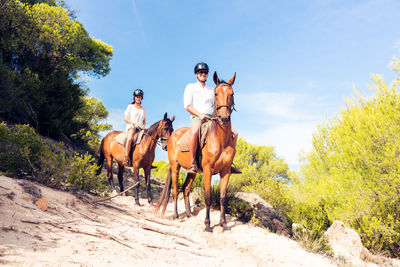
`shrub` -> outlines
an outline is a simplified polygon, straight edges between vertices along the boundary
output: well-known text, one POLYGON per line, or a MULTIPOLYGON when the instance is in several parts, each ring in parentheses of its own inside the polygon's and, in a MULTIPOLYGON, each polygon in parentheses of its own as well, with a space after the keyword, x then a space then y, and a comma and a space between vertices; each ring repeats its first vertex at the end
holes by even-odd
POLYGON ((16 176, 20 177, 28 175, 32 175, 33 171, 40 166, 40 159, 43 149, 44 143, 40 137, 36 134, 34 130, 27 125, 17 125, 14 127, 8 128, 4 122, 0 122, 0 170, 4 171, 8 175, 16 176))
POLYGON ((50 145, 43 140, 32 128, 27 125, 15 125, 15 127, 8 127, 3 121, 0 125, 0 170, 11 176, 24 177, 52 187, 58 188, 62 186, 66 186, 83 189, 89 191, 100 193, 106 189, 104 182, 106 178, 102 173, 98 176, 95 174, 99 167, 93 163, 93 157, 87 153, 83 156, 76 153, 75 155, 68 155, 62 143, 50 145))
POLYGON ((325 254, 326 255, 333 256, 333 252, 326 237, 327 236, 322 235, 318 232, 304 228, 300 226, 293 229, 293 239, 300 243, 301 245, 309 251, 315 253, 325 254))
POLYGON ((105 176, 97 176, 96 173, 100 167, 93 163, 94 159, 88 152, 84 155, 79 155, 77 152, 74 157, 72 157, 70 162, 71 164, 71 168, 66 179, 66 183, 77 187, 86 191, 93 191, 97 193, 103 192, 106 188, 106 185, 104 184, 105 176))
POLYGON ((234 198, 230 198, 227 204, 227 213, 235 217, 244 222, 248 222, 254 218, 255 218, 255 214, 253 211, 252 207, 246 202, 240 199, 234 198))
MULTIPOLYGON (((161 160, 162 161, 154 161, 152 164, 158 168, 152 170, 152 176, 154 176, 160 178, 165 181, 167 177, 169 168, 169 164, 165 161, 161 160)), ((178 182, 179 191, 182 192, 182 187, 186 179, 186 172, 185 170, 181 168, 179 175, 178 182)), ((198 188, 202 186, 203 182, 202 178, 202 174, 196 174, 196 177, 192 185, 191 190, 192 192, 194 188, 198 188)))

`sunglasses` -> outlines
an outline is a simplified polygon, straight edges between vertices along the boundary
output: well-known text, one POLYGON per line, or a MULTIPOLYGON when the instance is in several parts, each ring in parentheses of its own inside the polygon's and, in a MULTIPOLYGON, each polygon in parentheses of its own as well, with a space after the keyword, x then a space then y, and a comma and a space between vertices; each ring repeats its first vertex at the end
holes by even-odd
POLYGON ((198 71, 199 74, 206 75, 208 74, 208 71, 198 71))

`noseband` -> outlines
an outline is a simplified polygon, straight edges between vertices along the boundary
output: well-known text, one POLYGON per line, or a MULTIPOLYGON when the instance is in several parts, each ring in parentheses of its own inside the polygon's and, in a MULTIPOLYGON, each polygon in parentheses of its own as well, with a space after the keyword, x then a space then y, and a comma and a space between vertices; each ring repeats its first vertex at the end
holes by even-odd
MULTIPOLYGON (((233 97, 232 104, 233 105, 216 105, 216 111, 217 113, 220 108, 227 107, 230 111, 231 114, 234 111, 236 111, 235 106, 234 99, 233 97)), ((217 86, 227 86, 231 87, 231 85, 227 83, 222 83, 217 86)))

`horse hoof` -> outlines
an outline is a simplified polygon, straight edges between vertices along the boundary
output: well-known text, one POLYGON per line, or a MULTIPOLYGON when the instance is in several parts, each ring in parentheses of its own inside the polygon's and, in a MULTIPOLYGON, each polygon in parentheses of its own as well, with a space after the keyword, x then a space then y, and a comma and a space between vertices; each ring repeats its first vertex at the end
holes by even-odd
POLYGON ((174 219, 179 219, 179 216, 177 215, 173 215, 173 219, 176 220, 174 219))
POLYGON ((222 224, 221 226, 223 229, 223 231, 229 231, 232 229, 228 226, 226 225, 228 224, 222 224))
POLYGON ((140 207, 141 205, 138 200, 137 202, 136 200, 135 205, 140 207))
POLYGON ((212 232, 212 228, 210 226, 206 226, 204 230, 206 232, 210 232, 211 233, 212 232))

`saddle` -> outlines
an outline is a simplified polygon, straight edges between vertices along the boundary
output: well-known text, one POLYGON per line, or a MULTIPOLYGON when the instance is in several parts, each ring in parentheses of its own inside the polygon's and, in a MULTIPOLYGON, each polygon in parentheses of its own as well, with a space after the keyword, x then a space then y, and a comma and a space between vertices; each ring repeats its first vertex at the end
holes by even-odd
MULTIPOLYGON (((196 158, 197 166, 202 170, 201 162, 202 160, 202 155, 201 151, 204 147, 207 141, 207 138, 210 132, 213 128, 215 124, 212 120, 208 120, 208 121, 202 124, 199 131, 199 136, 197 149, 195 154, 196 158)), ((187 131, 180 139, 177 143, 178 143, 179 150, 182 152, 188 152, 190 151, 190 147, 191 136, 190 131, 187 131)))
MULTIPOLYGON (((120 144, 125 147, 127 140, 127 134, 124 132, 121 133, 115 136, 116 141, 120 144)), ((141 141, 143 137, 144 131, 145 130, 143 130, 135 132, 133 136, 133 139, 134 141, 136 137, 136 144, 140 144, 141 141)))

